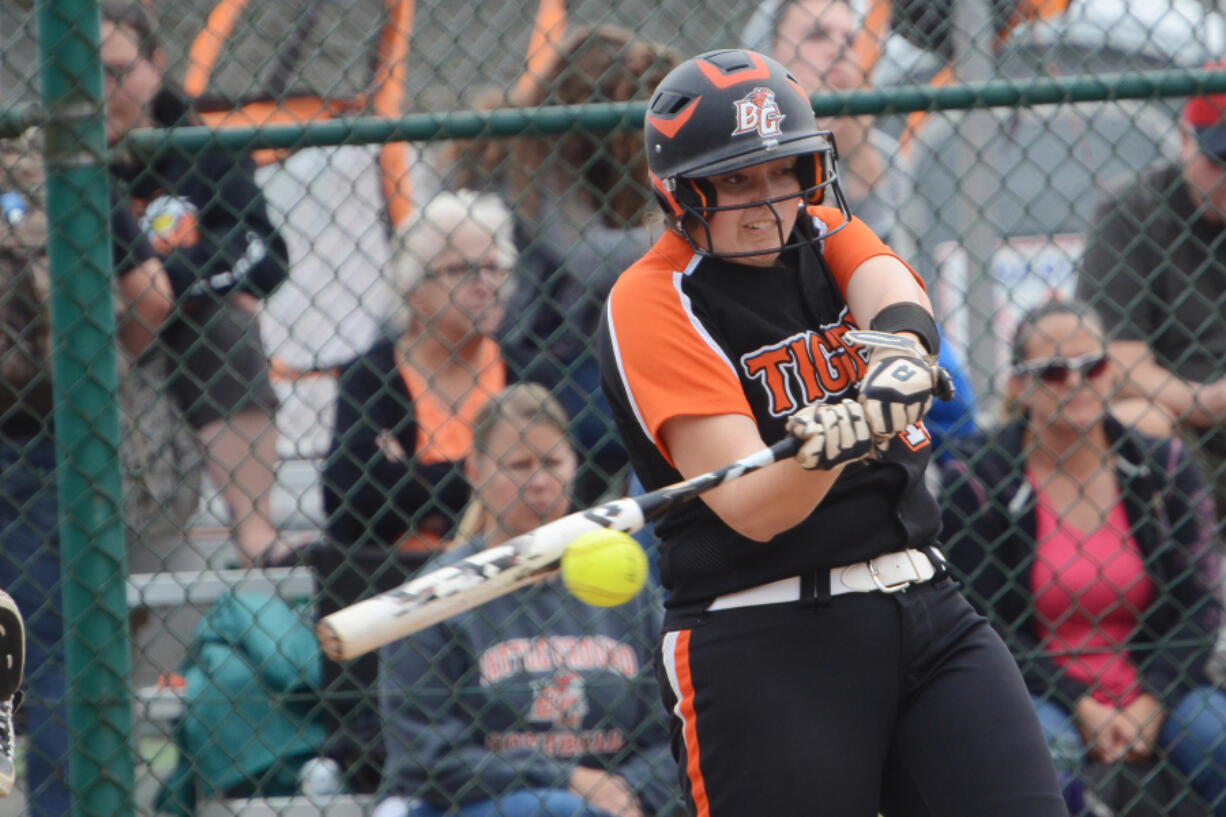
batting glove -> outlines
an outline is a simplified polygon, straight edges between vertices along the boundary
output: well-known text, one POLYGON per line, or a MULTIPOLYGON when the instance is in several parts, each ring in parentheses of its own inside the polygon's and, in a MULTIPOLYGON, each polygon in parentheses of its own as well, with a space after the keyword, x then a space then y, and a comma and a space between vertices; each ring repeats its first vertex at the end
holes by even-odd
POLYGON ((874 347, 871 352, 868 369, 860 387, 859 401, 863 408, 873 435, 881 448, 887 447, 890 439, 906 426, 920 421, 931 405, 934 392, 940 383, 941 372, 932 357, 914 340, 896 335, 897 348, 874 347))
POLYGON ((817 404, 805 407, 788 418, 787 429, 789 434, 804 441, 795 457, 802 467, 811 470, 826 470, 867 457, 873 453, 872 435, 861 405, 853 400, 847 399, 835 404, 817 404))

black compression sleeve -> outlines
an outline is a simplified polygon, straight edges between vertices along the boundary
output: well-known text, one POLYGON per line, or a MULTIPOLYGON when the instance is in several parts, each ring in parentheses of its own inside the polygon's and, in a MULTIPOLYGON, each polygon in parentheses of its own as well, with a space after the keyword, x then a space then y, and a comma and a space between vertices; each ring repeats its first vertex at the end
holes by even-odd
POLYGON ((929 354, 936 355, 940 352, 940 338, 937 326, 932 316, 924 307, 912 302, 900 302, 883 307, 871 321, 870 326, 872 330, 894 333, 903 332, 913 333, 919 337, 929 354))

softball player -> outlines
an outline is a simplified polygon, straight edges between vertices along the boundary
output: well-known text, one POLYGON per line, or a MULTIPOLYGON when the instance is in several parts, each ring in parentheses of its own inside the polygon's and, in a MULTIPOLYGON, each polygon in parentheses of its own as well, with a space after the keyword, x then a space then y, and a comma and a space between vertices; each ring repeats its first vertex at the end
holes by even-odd
POLYGON ((991 629, 962 598, 937 549, 939 511, 922 478, 932 450, 922 419, 936 383, 939 339, 921 280, 846 208, 830 134, 818 130, 808 97, 780 64, 750 50, 710 52, 683 63, 661 82, 650 101, 645 128, 651 183, 670 227, 649 252, 620 277, 608 300, 600 336, 603 384, 637 473, 649 490, 708 471, 791 434, 805 441, 796 458, 729 483, 660 521, 662 579, 669 591, 659 673, 682 780, 693 814, 720 817, 751 815, 1055 817, 1066 812, 1032 705, 1012 657, 991 629), (857 327, 899 334, 906 351, 867 351, 844 337, 857 327))

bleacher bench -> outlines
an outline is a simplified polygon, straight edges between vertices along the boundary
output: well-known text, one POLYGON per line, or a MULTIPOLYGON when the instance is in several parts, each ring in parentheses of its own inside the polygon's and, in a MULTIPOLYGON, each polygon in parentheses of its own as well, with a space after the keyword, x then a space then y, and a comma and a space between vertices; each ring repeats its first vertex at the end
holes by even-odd
POLYGON ((319 797, 302 796, 258 798, 235 800, 209 801, 197 809, 197 817, 370 817, 376 804, 376 795, 334 795, 319 797))

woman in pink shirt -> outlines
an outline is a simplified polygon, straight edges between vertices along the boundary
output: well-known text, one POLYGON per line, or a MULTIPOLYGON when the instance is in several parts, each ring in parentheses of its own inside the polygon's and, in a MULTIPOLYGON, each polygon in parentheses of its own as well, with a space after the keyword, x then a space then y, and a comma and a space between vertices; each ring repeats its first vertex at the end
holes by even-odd
POLYGON ((1140 435, 1111 417, 1107 404, 1116 392, 1117 376, 1108 357, 1101 320, 1085 305, 1075 301, 1050 301, 1023 317, 1016 333, 1008 392, 1016 409, 1011 420, 945 467, 944 525, 950 560, 972 591, 968 594, 1006 637, 1022 669, 1058 764, 1072 773, 1081 762, 1140 763, 1163 751, 1215 808, 1215 815, 1226 816, 1226 694, 1212 685, 1205 671, 1222 617, 1212 501, 1204 479, 1177 437, 1159 440, 1140 435))

